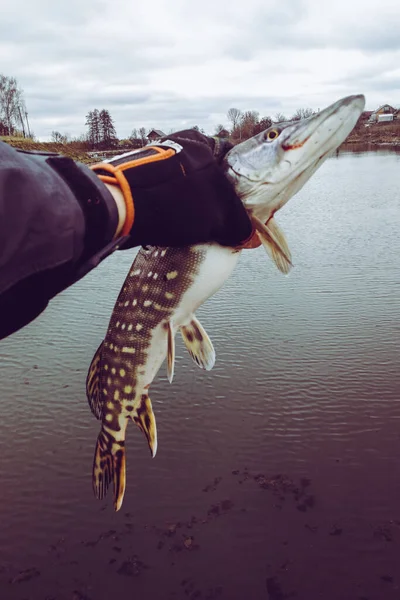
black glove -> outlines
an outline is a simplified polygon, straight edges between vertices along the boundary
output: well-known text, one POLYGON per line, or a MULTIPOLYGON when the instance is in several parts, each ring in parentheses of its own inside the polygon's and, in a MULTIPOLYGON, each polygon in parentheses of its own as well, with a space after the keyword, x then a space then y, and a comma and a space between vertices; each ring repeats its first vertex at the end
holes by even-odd
POLYGON ((194 130, 188 130, 166 136, 158 143, 91 167, 104 182, 109 182, 117 170, 119 182, 121 175, 125 179, 133 199, 134 209, 134 221, 129 233, 129 239, 122 247, 126 248, 140 245, 181 246, 212 241, 228 246, 236 246, 248 239, 252 232, 252 226, 245 209, 219 164, 225 154, 232 146, 226 141, 208 137, 194 130), (169 153, 168 157, 160 159, 160 151, 169 153))

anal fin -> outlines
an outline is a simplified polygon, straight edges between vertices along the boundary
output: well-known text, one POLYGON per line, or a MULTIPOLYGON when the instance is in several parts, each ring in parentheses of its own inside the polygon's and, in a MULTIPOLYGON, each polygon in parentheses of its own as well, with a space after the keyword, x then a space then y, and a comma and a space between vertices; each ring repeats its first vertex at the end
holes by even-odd
POLYGON ((265 249, 270 257, 275 263, 278 269, 287 275, 293 265, 291 261, 291 255, 285 236, 273 217, 265 224, 255 216, 252 216, 251 218, 256 230, 265 249))
POLYGON ((132 414, 132 418, 138 427, 142 430, 146 437, 152 457, 155 457, 157 450, 157 431, 156 422, 152 407, 151 400, 147 394, 142 394, 139 401, 136 405, 132 414))
POLYGON ((104 399, 100 397, 100 370, 101 354, 104 342, 104 340, 98 348, 93 358, 89 368, 86 383, 86 392, 89 405, 92 412, 96 418, 100 420, 102 416, 102 408, 104 399))
POLYGON ((198 320, 193 315, 193 317, 189 324, 181 327, 181 334, 187 349, 195 362, 201 368, 207 370, 211 370, 215 363, 215 351, 212 343, 208 335, 198 320))

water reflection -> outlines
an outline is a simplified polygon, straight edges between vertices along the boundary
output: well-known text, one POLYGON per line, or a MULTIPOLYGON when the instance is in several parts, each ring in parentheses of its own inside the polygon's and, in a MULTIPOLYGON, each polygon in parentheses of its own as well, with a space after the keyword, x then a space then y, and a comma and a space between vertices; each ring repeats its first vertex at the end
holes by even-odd
POLYGON ((396 145, 387 143, 379 144, 379 145, 371 143, 357 143, 345 143, 336 151, 336 155, 342 155, 348 153, 363 153, 369 152, 373 154, 400 154, 400 144, 396 145))

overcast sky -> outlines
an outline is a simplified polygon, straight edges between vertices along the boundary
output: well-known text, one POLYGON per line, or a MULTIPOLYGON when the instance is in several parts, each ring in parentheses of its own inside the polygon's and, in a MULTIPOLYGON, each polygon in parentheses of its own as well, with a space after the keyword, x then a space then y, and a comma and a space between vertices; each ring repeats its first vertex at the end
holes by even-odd
POLYGON ((75 136, 85 132, 85 114, 95 108, 108 108, 115 122, 118 138, 128 136, 134 127, 157 128, 167 132, 197 125, 213 134, 217 123, 228 125, 226 114, 230 107, 259 111, 260 116, 273 116, 280 111, 289 116, 299 107, 322 108, 341 97, 352 93, 366 93, 367 109, 373 109, 384 103, 400 106, 400 0, 201 0, 68 0, 62 3, 51 0, 0 0, 0 73, 16 77, 24 92, 31 128, 39 139, 46 139, 54 129, 75 136))

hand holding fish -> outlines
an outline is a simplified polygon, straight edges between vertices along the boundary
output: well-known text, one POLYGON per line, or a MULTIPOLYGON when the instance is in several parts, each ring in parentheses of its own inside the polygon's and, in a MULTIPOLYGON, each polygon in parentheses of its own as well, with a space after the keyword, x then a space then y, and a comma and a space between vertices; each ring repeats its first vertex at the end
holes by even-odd
POLYGON ((173 247, 181 247, 197 243, 216 242, 225 246, 235 246, 245 241, 253 232, 246 210, 235 192, 234 186, 227 180, 219 163, 232 145, 216 138, 210 138, 194 130, 188 130, 173 134, 152 145, 120 155, 91 167, 115 196, 115 188, 125 204, 125 218, 116 235, 129 236, 122 247, 127 248, 140 245, 153 245, 173 247))
POLYGON ((175 247, 213 241, 225 246, 236 246, 252 234, 252 226, 242 203, 235 193, 234 187, 226 178, 219 163, 231 145, 191 130, 175 134, 155 146, 149 146, 97 165, 91 170, 67 157, 41 153, 21 153, 0 141, 0 242, 1 253, 0 276, 0 339, 18 330, 38 316, 46 307, 50 299, 86 274, 117 248, 127 248, 137 245, 153 245, 175 247))

